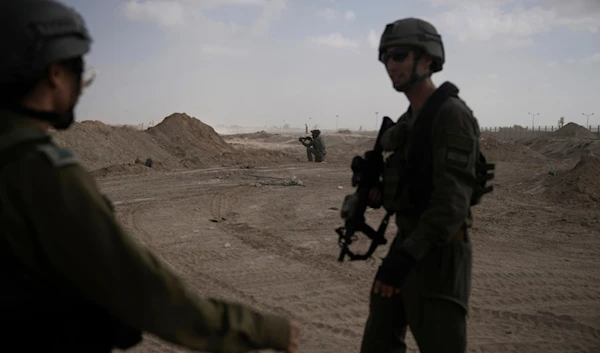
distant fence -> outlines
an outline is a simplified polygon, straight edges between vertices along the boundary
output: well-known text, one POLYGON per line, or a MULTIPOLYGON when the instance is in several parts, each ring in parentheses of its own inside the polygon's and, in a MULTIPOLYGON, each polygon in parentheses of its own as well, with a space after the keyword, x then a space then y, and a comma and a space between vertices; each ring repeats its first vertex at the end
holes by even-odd
MULTIPOLYGON (((493 136, 498 139, 507 141, 523 139, 536 137, 551 133, 559 129, 557 126, 539 126, 534 129, 517 126, 515 127, 482 127, 481 130, 482 136, 489 135, 493 136)), ((590 126, 587 130, 597 135, 600 139, 600 125, 595 127, 590 126)))

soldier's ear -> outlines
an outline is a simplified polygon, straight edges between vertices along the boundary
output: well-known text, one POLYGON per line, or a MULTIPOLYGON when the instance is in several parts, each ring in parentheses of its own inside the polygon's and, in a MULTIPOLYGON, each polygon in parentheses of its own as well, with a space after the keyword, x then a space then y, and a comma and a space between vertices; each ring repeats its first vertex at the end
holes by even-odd
POLYGON ((56 63, 51 63, 48 67, 45 78, 45 80, 49 86, 53 89, 61 85, 65 75, 66 75, 66 70, 62 64, 56 63))
POLYGON ((429 72, 429 73, 433 72, 432 66, 434 65, 434 61, 432 57, 427 53, 425 52, 421 52, 421 56, 420 60, 419 65, 424 73, 429 72))

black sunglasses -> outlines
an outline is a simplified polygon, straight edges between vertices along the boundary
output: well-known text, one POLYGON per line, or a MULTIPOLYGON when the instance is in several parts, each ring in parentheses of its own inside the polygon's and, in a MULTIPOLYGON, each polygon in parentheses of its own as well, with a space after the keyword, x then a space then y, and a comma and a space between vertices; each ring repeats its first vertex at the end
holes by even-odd
POLYGON ((383 52, 380 56, 380 61, 385 64, 391 59, 395 61, 396 62, 403 62, 408 56, 410 52, 410 50, 402 49, 398 49, 396 50, 383 52))

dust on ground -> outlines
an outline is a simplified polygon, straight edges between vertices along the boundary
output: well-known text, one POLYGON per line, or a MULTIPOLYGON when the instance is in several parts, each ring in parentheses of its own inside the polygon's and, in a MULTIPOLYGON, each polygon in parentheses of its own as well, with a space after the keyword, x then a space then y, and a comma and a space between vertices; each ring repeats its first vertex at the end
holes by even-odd
MULTIPOLYGON (((181 276, 194 292, 200 295, 238 301, 264 311, 291 316, 301 323, 302 332, 300 353, 357 352, 368 313, 369 289, 386 246, 376 250, 375 261, 338 263, 337 236, 333 230, 342 224, 339 211, 344 195, 353 192, 349 164, 353 155, 372 148, 373 137, 324 135, 332 163, 305 163, 305 149, 297 140, 298 136, 257 133, 223 137, 224 144, 206 129, 197 130, 208 134, 207 141, 194 137, 188 124, 199 124, 183 116, 185 131, 179 130, 175 124, 149 132, 141 130, 126 138, 131 147, 116 145, 129 132, 92 123, 81 124, 98 125, 91 138, 98 146, 83 144, 88 139, 80 127, 72 136, 74 149, 91 150, 82 158, 96 167, 101 187, 115 203, 118 216, 128 231, 141 243, 151 249, 181 276), (146 159, 149 155, 161 165, 150 172, 142 165, 129 164, 136 158, 146 159), (129 176, 123 168, 139 169, 129 176), (102 175, 102 168, 115 169, 102 175), (187 141, 191 147, 177 141, 187 141), (125 156, 113 154, 125 151, 125 156)), ((474 209, 474 224, 471 233, 474 249, 473 279, 468 326, 469 352, 598 352, 600 345, 600 213, 597 154, 588 139, 561 136, 557 146, 553 136, 547 143, 507 143, 485 136, 481 145, 490 160, 497 163, 495 191, 474 209)), ((135 352, 187 352, 147 334, 145 342, 130 351, 135 352)), ((375 227, 383 216, 382 210, 373 210, 366 213, 367 222, 375 227)), ((369 243, 362 237, 353 250, 365 251, 369 243)), ((418 352, 409 333, 408 352, 418 352)), ((390 224, 386 237, 392 238, 396 227, 390 224)))

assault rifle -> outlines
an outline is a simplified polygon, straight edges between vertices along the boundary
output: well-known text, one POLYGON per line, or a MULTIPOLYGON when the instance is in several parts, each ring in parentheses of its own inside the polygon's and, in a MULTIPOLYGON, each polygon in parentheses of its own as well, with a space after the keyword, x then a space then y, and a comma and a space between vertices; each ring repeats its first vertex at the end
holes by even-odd
POLYGON ((349 257, 350 261, 361 260, 365 260, 371 257, 377 246, 388 243, 384 236, 391 214, 387 213, 376 231, 366 223, 364 214, 368 206, 377 209, 382 205, 373 204, 369 198, 369 192, 375 188, 379 188, 381 184, 380 177, 383 170, 383 150, 381 146, 381 139, 386 130, 395 125, 388 116, 384 117, 373 149, 365 153, 364 158, 360 156, 355 156, 351 163, 351 168, 353 172, 352 182, 352 186, 357 188, 354 194, 348 195, 344 198, 341 212, 341 216, 344 220, 344 226, 340 227, 335 230, 339 237, 338 241, 341 251, 337 261, 344 262, 345 255, 349 257), (371 244, 368 250, 365 254, 356 254, 350 251, 349 247, 356 238, 356 232, 361 232, 371 239, 371 244))
POLYGON ((308 141, 306 140, 311 141, 312 139, 312 137, 308 136, 304 137, 300 137, 299 140, 299 141, 303 142, 301 141, 308 141))

